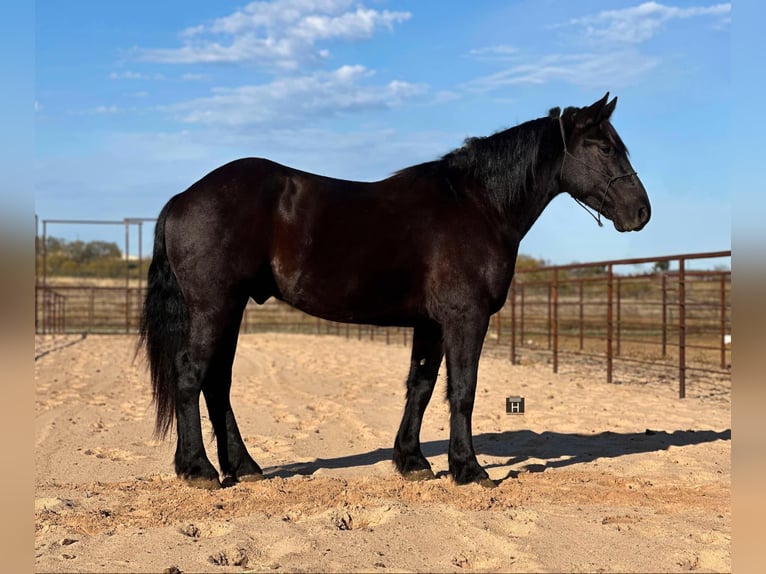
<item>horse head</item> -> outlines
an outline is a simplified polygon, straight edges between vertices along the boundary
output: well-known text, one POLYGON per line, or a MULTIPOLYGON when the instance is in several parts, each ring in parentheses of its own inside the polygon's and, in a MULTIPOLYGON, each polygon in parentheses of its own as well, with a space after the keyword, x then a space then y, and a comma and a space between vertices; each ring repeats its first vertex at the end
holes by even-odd
POLYGON ((617 97, 608 102, 609 92, 603 98, 589 106, 581 108, 567 108, 560 115, 555 108, 551 114, 558 122, 564 147, 564 154, 560 171, 560 183, 562 191, 566 191, 577 201, 597 211, 600 220, 601 215, 611 220, 618 231, 637 231, 643 228, 650 219, 651 207, 646 191, 629 161, 627 149, 609 120, 617 102, 617 97))

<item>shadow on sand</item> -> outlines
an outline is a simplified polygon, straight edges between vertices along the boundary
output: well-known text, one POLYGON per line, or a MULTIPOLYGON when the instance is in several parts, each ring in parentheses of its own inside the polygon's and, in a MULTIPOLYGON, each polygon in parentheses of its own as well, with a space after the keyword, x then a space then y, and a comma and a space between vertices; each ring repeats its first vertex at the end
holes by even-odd
MULTIPOLYGON (((583 434, 548 432, 538 433, 526 430, 497 433, 485 433, 474 436, 474 444, 477 455, 486 455, 496 457, 507 457, 507 462, 485 465, 485 468, 518 465, 531 459, 548 461, 544 463, 528 464, 524 470, 531 472, 541 472, 548 468, 557 468, 589 462, 601 458, 615 458, 626 455, 667 450, 671 446, 681 447, 731 439, 731 429, 718 432, 710 430, 660 431, 648 430, 642 433, 616 433, 607 431, 597 434, 583 434)), ((321 458, 310 461, 266 468, 266 475, 285 478, 296 475, 310 475, 320 469, 337 469, 371 465, 384 461, 392 460, 393 452, 392 448, 380 448, 373 451, 326 459, 321 458)), ((422 451, 426 457, 438 456, 447 452, 448 440, 423 442, 422 451)), ((513 470, 504 478, 509 478, 518 474, 518 470, 513 470)))

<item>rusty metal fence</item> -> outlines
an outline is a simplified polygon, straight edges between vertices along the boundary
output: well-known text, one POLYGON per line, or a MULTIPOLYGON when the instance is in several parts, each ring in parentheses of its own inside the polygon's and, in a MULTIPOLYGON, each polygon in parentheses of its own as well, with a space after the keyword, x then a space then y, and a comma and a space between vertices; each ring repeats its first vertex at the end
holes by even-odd
POLYGON ((494 326, 498 340, 507 337, 510 348, 510 360, 517 365, 520 354, 527 352, 549 353, 553 371, 557 373, 561 357, 578 356, 604 361, 607 382, 613 382, 616 362, 628 370, 632 364, 659 370, 676 369, 680 398, 686 396, 686 382, 690 372, 729 376, 731 359, 731 250, 648 258, 627 259, 557 266, 517 272, 510 290, 508 303, 496 317, 494 326), (664 264, 664 271, 630 272, 630 266, 642 266, 664 264), (690 264, 700 260, 718 262, 717 269, 691 269, 690 264))
MULTIPOLYGON (((731 360, 731 251, 616 260, 517 270, 505 307, 492 318, 484 349, 493 353, 506 349, 513 365, 543 356, 557 373, 562 360, 587 360, 604 366, 606 382, 614 382, 616 367, 625 372, 636 366, 674 372, 682 399, 686 394, 686 381, 691 374, 700 373, 729 376, 731 360), (703 268, 692 268, 698 262, 703 268)), ((145 288, 142 223, 154 221, 147 218, 128 218, 118 221, 43 220, 42 248, 36 245, 35 318, 36 333, 137 333, 145 288), (125 275, 124 279, 96 280, 48 277, 44 246, 48 223, 106 224, 125 226, 125 275), (130 227, 137 228, 139 254, 130 273, 130 227)), ((338 324, 307 315, 272 299, 260 307, 251 301, 242 319, 241 333, 270 331, 337 335, 367 340, 409 344, 411 329, 338 324)))

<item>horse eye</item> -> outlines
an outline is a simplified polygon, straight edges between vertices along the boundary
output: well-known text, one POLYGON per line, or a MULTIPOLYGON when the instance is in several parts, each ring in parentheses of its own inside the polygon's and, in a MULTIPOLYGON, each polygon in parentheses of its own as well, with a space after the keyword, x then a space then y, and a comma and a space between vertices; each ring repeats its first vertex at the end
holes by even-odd
POLYGON ((613 148, 609 145, 604 144, 599 147, 600 151, 605 155, 611 155, 613 148))

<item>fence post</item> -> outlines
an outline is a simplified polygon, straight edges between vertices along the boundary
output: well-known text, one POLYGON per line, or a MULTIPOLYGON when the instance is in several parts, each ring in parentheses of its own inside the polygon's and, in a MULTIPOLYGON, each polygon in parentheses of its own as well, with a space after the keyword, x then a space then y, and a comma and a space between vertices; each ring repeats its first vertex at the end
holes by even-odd
POLYGON ((547 292, 547 301, 548 305, 547 314, 547 346, 548 350, 552 350, 552 284, 553 283, 549 282, 547 292))
POLYGON ((607 350, 607 383, 612 383, 613 377, 613 265, 609 263, 607 274, 607 350))
POLYGON ((680 257, 679 262, 678 282, 679 294, 679 387, 679 398, 685 398, 686 394, 686 303, 685 296, 686 292, 685 277, 685 259, 680 257))
POLYGON ((511 301, 511 330, 510 353, 510 358, 513 365, 517 365, 516 350, 516 281, 514 277, 511 283, 510 291, 511 301))
POLYGON ((35 333, 38 333, 38 300, 39 292, 38 288, 39 284, 39 274, 38 270, 39 266, 39 219, 37 214, 35 214, 35 333))
POLYGON ((88 331, 89 333, 93 332, 93 328, 95 312, 95 289, 92 285, 89 290, 89 298, 88 321, 88 331))
POLYGON ((552 331, 553 341, 553 372, 558 374, 558 302, 559 280, 559 270, 555 268, 553 275, 553 283, 552 287, 553 305, 552 331))
POLYGON ((579 350, 583 352, 584 346, 584 324, 583 326, 584 318, 584 280, 580 278, 579 285, 579 350))
POLYGON ((43 333, 46 333, 47 321, 47 313, 48 311, 46 303, 47 289, 47 221, 43 219, 42 226, 43 230, 42 245, 42 291, 43 295, 42 322, 43 333))
POLYGON ((616 280, 617 289, 616 302, 617 309, 616 330, 616 347, 615 356, 620 356, 621 352, 621 291, 622 279, 619 275, 616 280))
POLYGON ((59 307, 58 311, 59 315, 59 332, 64 333, 66 332, 66 298, 62 296, 59 300, 59 307))
POLYGON ((125 250, 124 254, 125 260, 125 315, 125 332, 129 334, 130 314, 130 301, 129 286, 130 280, 129 273, 130 269, 129 264, 129 223, 127 219, 125 219, 125 250))
POLYGON ((662 345, 662 354, 663 358, 667 356, 667 273, 662 272, 662 345))
POLYGON ((140 302, 143 298, 142 296, 143 288, 143 269, 142 260, 143 254, 142 235, 142 231, 143 221, 139 220, 138 223, 138 299, 140 302))
POLYGON ((43 318, 43 323, 42 330, 43 334, 47 334, 47 320, 48 308, 47 310, 48 304, 48 295, 47 291, 43 291, 42 307, 43 313, 42 312, 43 318))
POLYGON ((520 335, 519 342, 522 347, 524 346, 525 336, 525 284, 522 282, 520 286, 520 326, 520 335))
POLYGON ((726 302, 725 279, 725 272, 721 272, 720 277, 720 334, 721 356, 721 368, 726 369, 726 347, 724 339, 726 332, 726 302))

